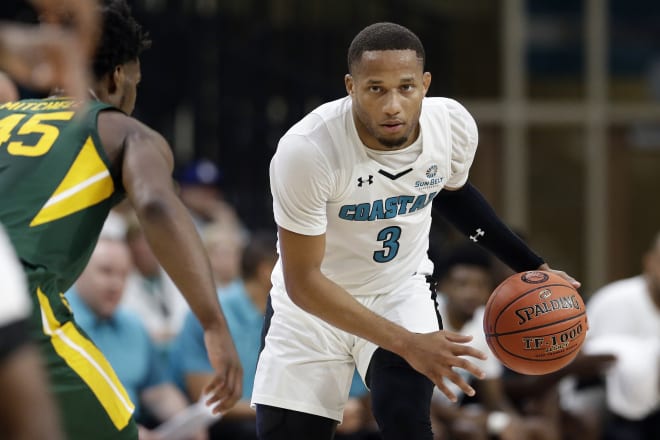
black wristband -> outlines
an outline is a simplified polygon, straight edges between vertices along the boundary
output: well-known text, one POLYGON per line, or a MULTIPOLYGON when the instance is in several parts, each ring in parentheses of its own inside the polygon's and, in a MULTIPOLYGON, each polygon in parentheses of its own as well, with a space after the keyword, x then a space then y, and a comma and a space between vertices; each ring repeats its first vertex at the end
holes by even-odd
POLYGON ((444 190, 439 193, 434 200, 433 205, 434 211, 439 213, 455 227, 470 239, 491 252, 516 272, 539 269, 537 268, 545 262, 533 250, 500 219, 490 205, 477 189, 468 182, 461 188, 455 191, 444 190))

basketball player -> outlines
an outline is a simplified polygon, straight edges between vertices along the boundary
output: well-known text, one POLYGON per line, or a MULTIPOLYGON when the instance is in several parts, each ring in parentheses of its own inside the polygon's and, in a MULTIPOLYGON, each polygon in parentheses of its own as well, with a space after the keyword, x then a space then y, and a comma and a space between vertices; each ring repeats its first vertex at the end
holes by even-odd
POLYGON ((209 263, 189 214, 175 193, 171 176, 173 158, 167 142, 157 133, 129 116, 133 110, 140 76, 139 55, 149 44, 141 27, 132 16, 125 0, 105 0, 102 8, 103 34, 93 62, 95 79, 86 113, 74 118, 78 105, 75 100, 64 97, 13 102, 0 105, 0 222, 4 224, 26 272, 35 307, 31 320, 36 339, 42 348, 68 439, 136 439, 137 431, 132 415, 134 407, 105 358, 77 326, 62 293, 70 287, 87 263, 111 207, 126 196, 134 207, 153 251, 185 297, 202 324, 210 362, 216 373, 206 390, 210 394, 207 402, 221 412, 231 408, 241 395, 242 370, 217 299, 209 263))
POLYGON ((481 378, 484 373, 462 355, 485 359, 485 354, 466 345, 470 337, 442 330, 426 279, 433 269, 427 254, 432 202, 455 224, 516 269, 551 269, 499 220, 478 192, 466 181, 477 145, 477 129, 473 118, 458 102, 444 98, 424 98, 432 77, 424 69, 424 49, 418 38, 409 30, 393 23, 377 23, 362 30, 348 47, 347 97, 325 104, 310 113, 284 135, 271 162, 271 187, 278 230, 280 259, 273 272, 271 306, 266 319, 264 348, 260 355, 252 400, 257 409, 258 436, 263 440, 332 438, 347 398, 354 366, 371 390, 374 415, 385 439, 432 439, 429 409, 434 384, 453 401, 457 398, 443 381, 448 378, 470 396, 475 392, 455 370, 460 367, 481 378))

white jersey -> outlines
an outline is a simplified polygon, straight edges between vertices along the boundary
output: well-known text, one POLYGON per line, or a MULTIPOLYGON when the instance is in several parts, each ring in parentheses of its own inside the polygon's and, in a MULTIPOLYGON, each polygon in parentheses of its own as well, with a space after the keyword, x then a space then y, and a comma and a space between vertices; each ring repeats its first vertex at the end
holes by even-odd
POLYGON ((589 328, 583 350, 587 353, 615 354, 617 361, 605 372, 606 390, 606 402, 611 411, 630 420, 640 420, 660 410, 660 315, 660 309, 654 302, 645 277, 639 276, 616 281, 601 288, 592 295, 587 304, 589 328))
MULTIPOLYGON (((321 269, 327 277, 354 295, 379 295, 392 290, 393 286, 416 274, 431 274, 433 266, 427 256, 432 200, 443 187, 458 188, 465 184, 476 150, 478 138, 476 125, 473 118, 461 104, 448 98, 424 98, 419 122, 421 142, 418 155, 395 169, 385 166, 383 160, 374 160, 358 136, 351 111, 352 101, 349 96, 320 106, 291 128, 281 139, 270 166, 270 178, 275 220, 280 227, 304 235, 326 235, 326 247, 321 269)), ((273 272, 273 292, 284 292, 282 267, 279 261, 273 272)), ((410 147, 393 154, 406 155, 410 147)))
POLYGON ((0 328, 21 320, 27 319, 31 310, 31 303, 28 294, 27 286, 23 270, 17 258, 13 248, 3 228, 0 226, 0 280, 2 280, 2 294, 3 302, 0 308, 0 328))

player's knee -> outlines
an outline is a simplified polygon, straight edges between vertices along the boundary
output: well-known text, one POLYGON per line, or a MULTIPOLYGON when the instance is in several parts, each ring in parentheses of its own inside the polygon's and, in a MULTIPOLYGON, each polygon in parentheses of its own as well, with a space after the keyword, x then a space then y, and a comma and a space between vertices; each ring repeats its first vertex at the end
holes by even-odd
POLYGON ((337 425, 337 421, 319 416, 286 409, 258 404, 257 407, 257 437, 261 440, 287 440, 301 438, 308 438, 329 439, 333 438, 337 425))
POLYGON ((374 405, 373 411, 382 435, 384 439, 388 440, 401 439, 415 439, 432 440, 432 435, 431 420, 428 412, 424 412, 422 408, 411 406, 409 400, 403 400, 399 401, 395 399, 387 403, 381 402, 374 405))
POLYGON ((379 348, 372 358, 367 378, 372 394, 372 410, 384 438, 389 439, 411 438, 418 439, 432 439, 432 434, 430 416, 430 404, 433 388, 432 382, 423 375, 412 368, 405 360, 391 352, 379 348))

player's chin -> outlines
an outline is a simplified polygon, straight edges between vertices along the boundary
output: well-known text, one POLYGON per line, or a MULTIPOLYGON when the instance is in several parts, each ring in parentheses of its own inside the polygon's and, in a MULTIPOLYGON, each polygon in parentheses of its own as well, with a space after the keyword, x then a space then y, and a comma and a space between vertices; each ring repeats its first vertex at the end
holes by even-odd
POLYGON ((408 140, 408 136, 402 136, 382 136, 378 138, 379 143, 383 146, 387 148, 393 148, 391 149, 399 148, 406 144, 408 140))

